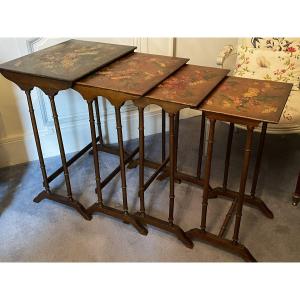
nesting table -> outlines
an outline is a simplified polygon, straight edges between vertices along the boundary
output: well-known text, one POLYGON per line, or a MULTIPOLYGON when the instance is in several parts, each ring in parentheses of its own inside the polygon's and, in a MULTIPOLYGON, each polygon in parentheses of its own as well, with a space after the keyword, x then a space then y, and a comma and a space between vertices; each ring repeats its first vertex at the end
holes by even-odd
POLYGON ((136 215, 142 223, 149 224, 175 234, 182 243, 189 248, 193 248, 193 243, 179 226, 174 223, 174 211, 175 189, 174 183, 177 176, 177 152, 178 130, 175 131, 175 116, 179 117, 179 110, 189 107, 193 108, 197 107, 214 88, 221 82, 230 70, 223 69, 204 67, 193 65, 185 65, 156 88, 146 95, 134 101, 139 110, 139 142, 140 146, 139 157, 139 186, 140 210, 136 215), (153 167, 157 169, 145 184, 144 179, 144 168, 145 164, 144 157, 144 108, 151 104, 155 104, 161 107, 169 116, 169 156, 166 158, 162 156, 163 160, 161 165, 157 165, 153 162, 148 162, 146 166, 153 167), (167 221, 155 217, 145 213, 144 194, 146 190, 158 175, 165 170, 168 163, 169 167, 168 169, 170 186, 169 195, 169 215, 167 221))
POLYGON ((191 65, 187 65, 188 59, 133 52, 136 47, 74 40, 69 41, 0 65, 0 73, 15 83, 26 93, 34 136, 42 174, 44 190, 33 199, 36 203, 46 198, 72 207, 86 219, 91 220, 93 214, 97 212, 111 216, 133 226, 140 234, 147 235, 147 225, 151 225, 173 234, 188 248, 193 248, 195 240, 200 240, 237 255, 247 261, 256 261, 253 255, 239 240, 239 235, 244 202, 258 209, 267 217, 273 218, 273 214, 263 201, 256 196, 256 191, 266 132, 268 123, 278 123, 292 87, 291 84, 233 77, 227 77, 229 70, 191 65), (88 107, 91 136, 91 142, 67 161, 55 101, 57 92, 70 88, 80 93, 88 107), (51 106, 60 154, 62 166, 49 175, 47 173, 30 91, 35 87, 40 88, 49 98, 51 106), (199 146, 196 176, 177 171, 177 158, 179 134, 179 114, 183 108, 190 108, 202 112, 201 128, 196 128, 199 132, 199 146), (183 180, 203 187, 203 194, 200 226, 186 231, 174 222, 175 183, 183 180), (94 162, 96 202, 87 209, 79 202, 73 198, 68 169, 73 163, 91 148, 94 162), (161 163, 145 159, 144 130, 144 108, 152 103, 162 108, 162 132, 161 163), (211 167, 216 121, 229 122, 223 183, 221 187, 212 188, 210 184, 211 167), (241 169, 240 186, 238 191, 229 190, 227 186, 230 164, 231 148, 235 124, 246 127, 247 135, 244 151, 244 161, 241 169), (151 215, 145 208, 145 192, 155 179, 163 180, 169 178, 169 204, 168 219, 164 220, 151 215), (121 108, 127 100, 132 100, 139 113, 139 146, 128 154, 124 149, 121 115, 121 108), (98 100, 99 96, 105 97, 114 106, 118 141, 118 147, 103 144, 100 115, 98 100), (207 215, 209 198, 224 197, 231 199, 232 203, 218 234, 207 231, 207 215), (127 198, 126 165, 131 168, 139 166, 139 194, 140 205, 138 213, 129 211, 127 198), (119 172, 121 176, 121 185, 123 205, 122 211, 104 204, 102 190, 119 172), (253 132, 261 123, 262 125, 250 195, 245 193, 252 146, 253 132), (106 178, 102 179, 98 155, 98 150, 119 155, 120 163, 106 178), (49 184, 63 172, 68 196, 60 195, 52 192, 49 184), (204 177, 200 177, 204 150, 204 135, 206 119, 210 122, 205 164, 204 177), (166 156, 166 112, 169 117, 169 154, 166 156), (232 240, 226 237, 229 225, 235 215, 234 230, 232 240), (154 172, 145 183, 144 167, 154 168, 154 172))
MULTIPOLYGON (((79 79, 86 75, 135 50, 136 47, 84 41, 76 40, 70 40, 65 42, 28 55, 8 62, 0 65, 0 72, 3 76, 17 84, 26 94, 39 161, 43 179, 44 190, 40 194, 35 197, 34 201, 38 203, 44 199, 49 199, 74 208, 86 219, 90 221, 91 217, 84 208, 78 201, 73 198, 71 185, 68 168, 73 163, 77 160, 92 147, 92 143, 90 143, 75 155, 71 159, 67 161, 55 101, 55 97, 58 92, 69 88, 79 79), (60 154, 62 165, 61 167, 48 176, 44 160, 43 153, 31 97, 31 92, 34 87, 40 88, 49 98, 51 106, 60 154), (63 172, 67 191, 67 196, 59 195, 50 191, 50 183, 63 172)), ((101 139, 98 135, 97 142, 101 139)))
POLYGON ((244 202, 257 208, 269 218, 273 218, 273 214, 262 200, 256 197, 255 194, 258 178, 266 132, 268 123, 278 123, 283 110, 292 88, 292 84, 260 80, 232 77, 228 77, 222 83, 206 100, 199 108, 209 120, 210 124, 205 169, 202 207, 201 222, 200 228, 195 228, 188 231, 187 236, 193 240, 195 239, 204 241, 228 251, 239 256, 247 261, 257 261, 247 248, 239 242, 239 235, 243 206, 244 202), (216 121, 222 121, 230 123, 226 153, 223 185, 219 188, 211 189, 209 185, 211 170, 211 165, 216 121), (234 124, 245 126, 247 130, 247 134, 244 151, 244 157, 241 172, 239 191, 232 191, 227 188, 227 184, 234 124), (222 196, 229 197, 233 202, 228 211, 218 234, 217 235, 206 231, 208 201, 209 197, 215 197, 222 196), (252 148, 252 141, 254 128, 258 127, 262 122, 262 126, 250 196, 245 194, 246 183, 247 179, 252 148), (235 212, 235 219, 234 230, 232 240, 224 238, 229 224, 235 212))
POLYGON ((99 200, 88 209, 88 213, 100 212, 122 220, 133 225, 141 234, 147 234, 147 231, 135 216, 129 213, 127 199, 126 171, 125 167, 139 150, 138 148, 126 158, 123 145, 123 139, 120 108, 128 100, 134 100, 140 98, 181 67, 187 63, 188 59, 138 53, 132 53, 91 75, 79 81, 72 88, 79 92, 88 103, 90 120, 93 149, 96 184, 96 192, 99 200), (118 137, 118 142, 120 157, 120 165, 106 178, 102 181, 100 175, 99 161, 97 152, 95 128, 93 117, 93 111, 92 102, 97 96, 102 96, 109 100, 115 109, 116 122, 116 126, 118 137), (121 171, 123 210, 120 210, 104 205, 102 197, 102 188, 114 178, 121 171))

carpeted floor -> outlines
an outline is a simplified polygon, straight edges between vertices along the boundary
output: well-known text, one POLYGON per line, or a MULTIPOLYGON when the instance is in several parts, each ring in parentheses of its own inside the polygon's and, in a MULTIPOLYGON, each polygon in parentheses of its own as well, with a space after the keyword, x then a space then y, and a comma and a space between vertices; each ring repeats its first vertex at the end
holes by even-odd
MULTIPOLYGON (((92 221, 87 221, 71 209, 48 200, 36 204, 31 201, 41 190, 41 178, 39 165, 36 161, 31 163, 0 169, 0 261, 13 261, 79 262, 83 261, 102 262, 165 262, 204 262, 209 261, 222 262, 241 261, 239 258, 203 243, 195 242, 195 247, 191 250, 183 246, 176 238, 169 234, 150 227, 148 237, 138 234, 133 227, 103 215, 95 215, 92 221)), ((274 220, 265 218, 259 211, 248 207, 244 207, 241 229, 241 240, 258 260, 263 262, 300 261, 300 205, 294 208, 291 204, 291 198, 300 166, 300 140, 298 135, 268 135, 267 137, 257 194, 262 197, 275 214, 274 220)), ((201 210, 202 191, 199 187, 183 183, 176 184, 175 221, 186 230, 199 226, 201 210)), ((86 207, 96 201, 92 156, 86 154, 70 168, 71 179, 75 198, 81 201, 86 207)), ((200 118, 196 117, 180 121, 179 169, 195 174, 199 131, 193 128, 199 128, 200 118)), ((155 216, 167 218, 168 208, 168 180, 154 182, 147 191, 145 199, 148 211, 155 216)), ((217 125, 211 180, 213 186, 221 183, 228 126, 221 123, 217 125)), ((245 140, 245 131, 235 130, 229 181, 229 187, 238 189, 243 144, 245 140)), ((210 199, 209 204, 208 229, 216 232, 231 202, 223 199, 210 199)), ((132 210, 138 209, 138 169, 127 170, 128 200, 132 210)), ((121 204, 120 177, 116 179, 104 189, 104 196, 107 203, 113 203, 118 208, 121 204)), ((159 160, 161 136, 157 134, 146 138, 146 153, 149 158, 159 160)), ((118 157, 101 152, 100 157, 102 179, 118 164, 118 157)), ((66 192, 62 175, 53 182, 54 191, 66 192)), ((58 156, 46 160, 49 171, 53 170, 61 164, 58 156)), ((138 143, 134 140, 126 143, 126 149, 133 149, 138 143)), ((153 170, 147 169, 146 176, 150 176, 153 170)), ((232 237, 232 227, 227 236, 232 237)), ((259 136, 255 134, 255 146, 259 136)), ((253 175, 250 169, 250 180, 253 175)))

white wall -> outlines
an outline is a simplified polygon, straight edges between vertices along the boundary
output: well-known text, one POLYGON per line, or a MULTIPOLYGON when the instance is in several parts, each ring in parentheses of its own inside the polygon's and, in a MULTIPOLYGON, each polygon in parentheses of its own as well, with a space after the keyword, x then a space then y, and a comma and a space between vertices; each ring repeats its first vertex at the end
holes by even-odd
MULTIPOLYGON (((216 67, 216 59, 218 55, 222 49, 225 45, 231 45, 236 46, 238 39, 236 38, 177 38, 175 44, 176 51, 175 52, 177 57, 185 57, 190 58, 189 63, 199 65, 205 66, 216 67)), ((194 110, 186 109, 182 112, 182 117, 189 117, 199 115, 200 113, 194 110)), ((231 65, 225 66, 231 69, 232 67, 231 65)))
MULTIPOLYGON (((25 95, 18 87, 0 75, 0 167, 16 164, 36 159, 37 157, 25 95)), ((137 51, 148 53, 167 55, 174 55, 191 58, 191 63, 210 66, 215 66, 216 55, 224 45, 236 43, 236 39, 178 38, 95 38, 90 40, 134 45, 138 47, 137 51)), ((56 100, 65 146, 67 153, 77 151, 90 141, 90 134, 88 124, 87 106, 77 92, 71 91, 63 91, 58 94, 56 100)), ((48 99, 41 91, 35 89, 33 93, 33 102, 41 137, 45 157, 59 155, 51 112, 48 99)), ((16 58, 66 40, 61 38, 42 39, 8 38, 0 38, 0 63, 16 58)), ((104 137, 107 142, 117 142, 115 127, 114 110, 108 102, 99 98, 102 107, 101 112, 102 116, 104 137)), ((135 107, 129 103, 123 109, 123 120, 124 140, 138 137, 138 117, 135 107)), ((152 134, 160 131, 160 116, 161 110, 156 106, 149 106, 145 112, 145 134, 152 134)), ((188 117, 194 114, 191 110, 185 110, 181 117, 188 117)))

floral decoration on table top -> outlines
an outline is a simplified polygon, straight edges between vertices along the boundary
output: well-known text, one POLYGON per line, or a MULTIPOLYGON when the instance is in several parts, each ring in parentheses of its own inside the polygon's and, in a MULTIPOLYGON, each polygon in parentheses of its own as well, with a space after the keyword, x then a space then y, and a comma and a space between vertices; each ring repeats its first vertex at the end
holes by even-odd
POLYGON ((81 77, 115 58, 117 58, 124 54, 128 53, 134 49, 130 46, 127 46, 85 41, 75 40, 70 40, 56 45, 9 62, 2 65, 5 68, 17 71, 24 73, 35 74, 37 75, 62 79, 78 79, 78 75, 81 77))
POLYGON ((156 99, 175 103, 188 105, 193 107, 197 107, 200 103, 215 86, 226 76, 229 71, 223 69, 217 68, 205 67, 194 65, 186 65, 179 70, 164 81, 155 89, 148 94, 147 97, 156 99))
POLYGON ((167 77, 186 63, 187 59, 149 54, 137 53, 133 53, 116 61, 110 65, 101 69, 95 73, 80 81, 79 84, 82 84, 117 91, 135 95, 143 95, 162 81, 167 77))
POLYGON ((291 90, 292 85, 284 83, 260 80, 241 78, 232 76, 225 79, 220 85, 201 106, 200 109, 213 112, 245 118, 276 123, 278 122, 291 90))

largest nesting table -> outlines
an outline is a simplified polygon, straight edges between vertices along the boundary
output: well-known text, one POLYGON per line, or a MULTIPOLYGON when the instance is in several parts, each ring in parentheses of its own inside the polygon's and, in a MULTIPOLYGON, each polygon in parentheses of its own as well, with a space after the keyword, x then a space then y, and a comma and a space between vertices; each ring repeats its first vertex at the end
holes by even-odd
MULTIPOLYGON (((12 81, 16 84, 26 93, 34 136, 43 179, 44 190, 33 200, 37 203, 46 198, 74 208, 86 219, 90 220, 91 217, 81 203, 73 198, 71 185, 68 168, 73 163, 91 148, 92 144, 89 144, 67 161, 65 153, 64 145, 59 121, 55 103, 55 97, 59 91, 65 90, 71 87, 76 81, 90 73, 135 50, 137 47, 76 40, 68 40, 68 41, 22 57, 0 65, 0 72, 3 76, 12 81), (49 97, 53 116, 62 165, 63 166, 55 171, 49 176, 47 174, 38 128, 32 102, 31 93, 34 87, 38 87, 49 97), (60 195, 51 191, 50 183, 63 172, 67 191, 67 196, 60 195)), ((101 141, 101 135, 99 135, 96 140, 101 141)))

